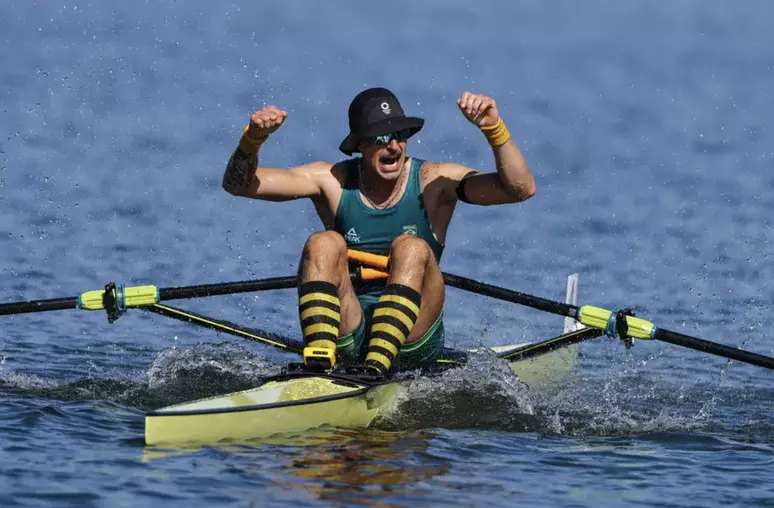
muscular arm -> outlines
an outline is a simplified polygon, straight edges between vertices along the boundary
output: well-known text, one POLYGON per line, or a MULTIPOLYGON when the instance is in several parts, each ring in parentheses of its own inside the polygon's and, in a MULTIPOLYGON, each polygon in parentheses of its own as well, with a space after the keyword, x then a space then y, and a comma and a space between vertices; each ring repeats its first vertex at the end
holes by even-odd
POLYGON ((442 200, 449 202, 456 202, 459 198, 457 190, 464 177, 464 193, 472 205, 487 206, 519 202, 527 200, 535 194, 535 182, 524 159, 519 150, 512 141, 508 141, 505 145, 493 148, 496 168, 495 172, 482 173, 463 165, 452 163, 442 163, 438 164, 433 178, 443 183, 442 200))
POLYGON ((223 176, 222 185, 224 189, 232 195, 271 201, 285 201, 303 198, 318 198, 322 192, 320 175, 330 174, 332 164, 323 162, 316 162, 286 170, 262 167, 258 166, 258 153, 246 153, 241 148, 237 148, 229 160, 223 176))
MULTIPOLYGON (((303 198, 312 198, 317 206, 327 181, 332 179, 331 173, 332 165, 324 162, 317 162, 284 170, 263 167, 259 166, 259 151, 266 139, 282 125, 287 117, 288 113, 274 106, 267 106, 252 114, 248 125, 244 130, 238 146, 230 158, 223 176, 222 187, 232 195, 271 201, 285 201, 303 198)), ((327 184, 329 195, 331 185, 327 184)))
MULTIPOLYGON (((507 129, 501 119, 495 102, 492 98, 484 95, 464 92, 457 102, 462 114, 474 125, 481 129, 492 147, 496 169, 495 173, 476 174, 466 179, 463 185, 464 194, 471 203, 481 205, 495 205, 523 201, 533 196, 535 192, 535 182, 522 154, 510 137, 507 129)), ((458 181, 468 172, 458 168, 448 168, 449 177, 458 181)), ((457 187, 455 186, 453 194, 448 196, 452 201, 457 199, 457 187)))
MULTIPOLYGON (((466 179, 465 186, 465 193, 472 204, 485 206, 518 202, 526 200, 533 196, 536 191, 535 181, 522 154, 513 141, 509 140, 505 144, 493 148, 496 172, 490 173, 478 173, 466 179)), ((457 170, 458 175, 462 172, 461 178, 472 170, 465 168, 464 172, 457 170)), ((456 185, 453 190, 453 198, 457 200, 456 185)))

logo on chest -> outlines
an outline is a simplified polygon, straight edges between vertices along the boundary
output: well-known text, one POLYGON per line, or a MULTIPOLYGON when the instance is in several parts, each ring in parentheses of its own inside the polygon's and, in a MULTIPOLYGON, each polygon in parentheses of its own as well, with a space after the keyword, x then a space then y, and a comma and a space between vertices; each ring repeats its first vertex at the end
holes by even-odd
POLYGON ((402 228, 402 233, 414 236, 417 236, 417 226, 414 224, 410 225, 404 225, 402 228))
POLYGON ((360 243, 360 237, 358 233, 356 231, 354 227, 353 227, 344 235, 346 241, 352 243, 360 243))

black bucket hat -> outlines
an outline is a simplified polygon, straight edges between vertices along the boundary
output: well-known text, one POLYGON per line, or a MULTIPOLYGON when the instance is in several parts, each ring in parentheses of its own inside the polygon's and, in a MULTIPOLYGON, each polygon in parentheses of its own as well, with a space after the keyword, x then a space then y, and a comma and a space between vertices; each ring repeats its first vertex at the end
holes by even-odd
POLYGON ((366 138, 394 132, 409 128, 412 136, 421 130, 424 124, 424 120, 416 117, 406 117, 398 100, 392 92, 384 88, 372 88, 359 93, 353 100, 349 108, 349 118, 350 134, 344 139, 339 148, 344 153, 350 157, 354 152, 359 152, 358 145, 360 141, 366 138))

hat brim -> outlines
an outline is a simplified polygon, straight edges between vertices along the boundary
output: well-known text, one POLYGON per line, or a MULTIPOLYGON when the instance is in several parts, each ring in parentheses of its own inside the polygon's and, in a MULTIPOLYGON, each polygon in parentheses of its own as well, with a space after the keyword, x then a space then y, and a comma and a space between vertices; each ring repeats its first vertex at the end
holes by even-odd
POLYGON ((344 139, 339 148, 343 153, 349 156, 356 152, 360 151, 358 147, 359 142, 364 139, 370 137, 398 131, 409 128, 411 132, 410 137, 420 131, 424 124, 424 119, 416 117, 400 117, 398 118, 389 118, 370 125, 365 129, 358 133, 351 133, 344 139))

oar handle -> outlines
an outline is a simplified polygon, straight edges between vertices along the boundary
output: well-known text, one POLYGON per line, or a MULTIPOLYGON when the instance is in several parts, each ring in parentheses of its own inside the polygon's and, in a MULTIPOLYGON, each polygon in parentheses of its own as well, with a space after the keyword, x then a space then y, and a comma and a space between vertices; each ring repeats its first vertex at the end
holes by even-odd
POLYGON ((388 269, 389 261, 388 256, 371 253, 350 249, 348 249, 347 253, 350 260, 385 271, 388 269))
POLYGON ((360 268, 359 273, 355 276, 361 280, 368 281, 387 279, 389 277, 389 273, 381 271, 376 269, 368 268, 360 268))

